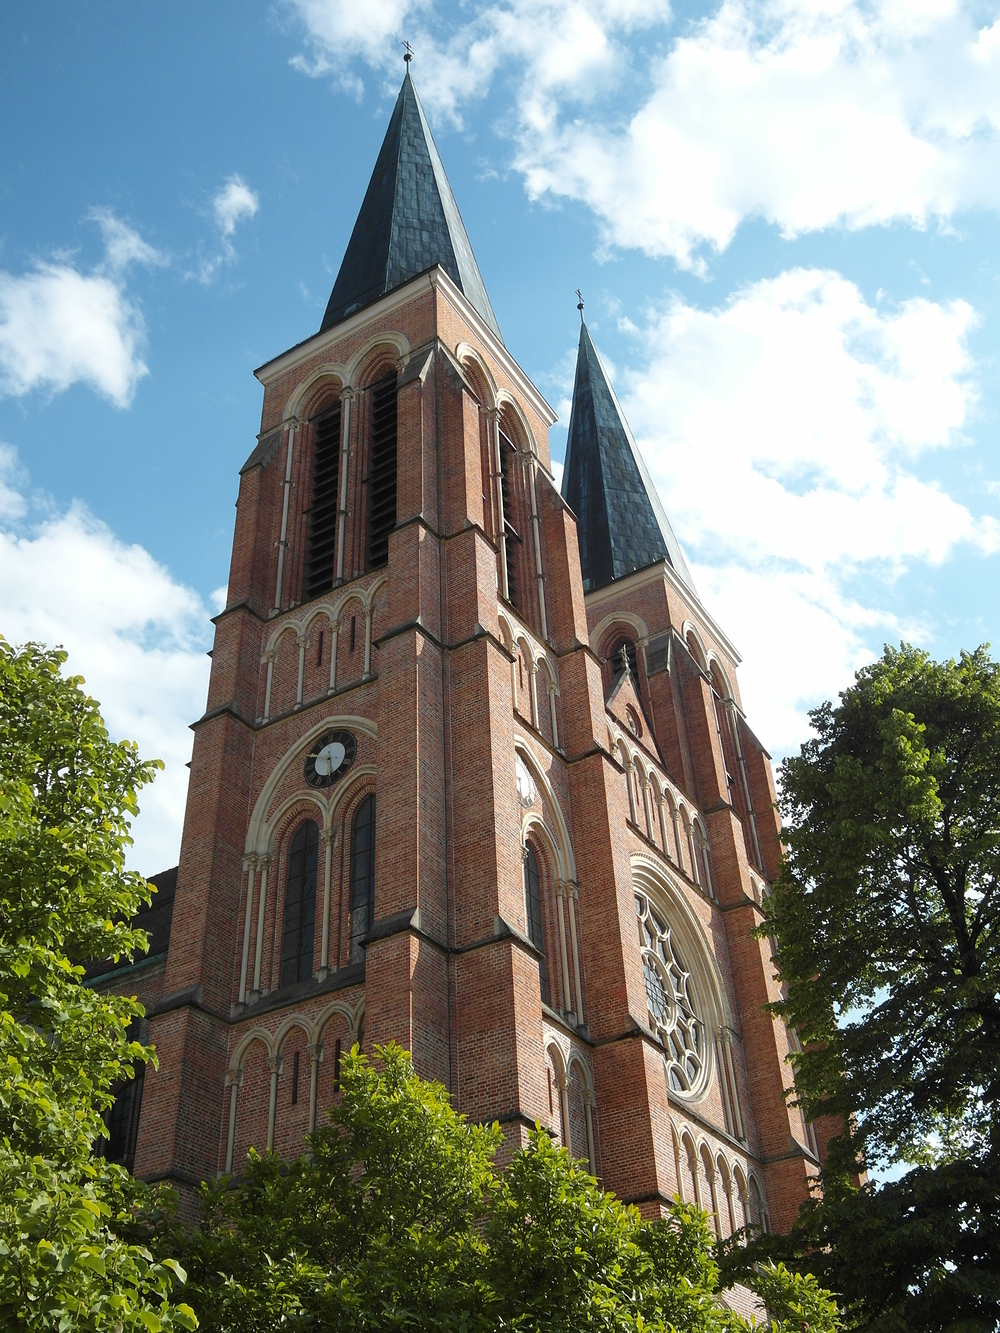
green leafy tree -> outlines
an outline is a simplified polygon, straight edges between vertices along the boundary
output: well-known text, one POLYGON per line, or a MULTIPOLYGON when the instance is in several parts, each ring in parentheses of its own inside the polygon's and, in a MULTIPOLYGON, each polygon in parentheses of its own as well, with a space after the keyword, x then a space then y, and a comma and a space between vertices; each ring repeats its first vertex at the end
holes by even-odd
POLYGON ((984 648, 940 664, 905 644, 861 671, 836 708, 828 703, 810 714, 815 734, 782 768, 782 799, 787 855, 760 932, 777 938, 777 963, 788 997, 773 1007, 795 1028, 804 1047, 794 1060, 797 1094, 810 1118, 837 1128, 823 1173, 824 1199, 809 1202, 788 1242, 759 1242, 750 1253, 797 1253, 842 1299, 859 1327, 887 1329, 994 1329, 1000 1319, 1000 668, 984 648), (857 1184, 859 1170, 904 1165, 913 1169, 880 1188, 857 1184))
MULTIPOLYGON (((677 1204, 665 1221, 649 1222, 608 1194, 541 1131, 500 1170, 496 1160, 506 1152, 500 1128, 471 1125, 451 1108, 444 1088, 417 1078, 407 1053, 392 1045, 376 1050, 377 1066, 355 1049, 341 1064, 342 1097, 303 1158, 290 1164, 251 1155, 242 1179, 203 1186, 201 1228, 169 1239, 186 1249, 190 1298, 206 1330, 233 1333, 294 1329, 339 1330, 453 1330, 457 1333, 484 1333, 488 1330, 675 1330, 679 1333, 741 1333, 749 1327, 720 1301, 719 1276, 705 1214, 677 1204)), ((837 1328, 835 1305, 811 1277, 800 1277, 779 1266, 765 1265, 753 1276, 782 1333, 832 1333, 837 1328)))
POLYGON ((130 957, 147 946, 144 935, 127 924, 150 890, 141 877, 124 869, 129 817, 136 813, 136 791, 152 778, 155 765, 141 762, 133 745, 109 740, 97 704, 81 690, 82 681, 60 673, 66 654, 32 645, 16 650, 0 637, 0 1326, 6 1329, 193 1329, 197 1323, 188 1307, 172 1303, 171 1291, 184 1275, 178 1265, 124 1239, 138 1197, 127 1172, 92 1155, 115 1084, 153 1053, 128 1037, 129 1023, 143 1011, 134 1000, 101 994, 84 986, 80 959, 130 957))

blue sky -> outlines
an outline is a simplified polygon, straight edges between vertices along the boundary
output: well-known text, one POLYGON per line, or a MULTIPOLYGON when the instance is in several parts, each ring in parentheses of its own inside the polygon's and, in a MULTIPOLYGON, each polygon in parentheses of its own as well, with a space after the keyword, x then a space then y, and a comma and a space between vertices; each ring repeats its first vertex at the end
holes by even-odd
POLYGON ((253 446, 262 396, 251 370, 317 329, 401 80, 400 38, 417 48, 413 71, 509 349, 561 414, 551 445, 561 459, 577 334, 576 286, 585 291, 588 321, 689 559, 705 603, 743 652, 742 687, 750 722, 778 758, 804 738, 808 706, 839 691, 884 642, 906 636, 942 656, 999 636, 1000 470, 995 443, 1000 405, 1000 5, 928 0, 745 0, 669 6, 664 0, 514 0, 462 5, 420 0, 287 0, 172 4, 6 0, 0 49, 0 633, 64 643, 116 731, 168 762, 136 825, 135 863, 150 873, 176 861, 192 721, 203 708, 216 591, 226 582, 238 469, 253 446))

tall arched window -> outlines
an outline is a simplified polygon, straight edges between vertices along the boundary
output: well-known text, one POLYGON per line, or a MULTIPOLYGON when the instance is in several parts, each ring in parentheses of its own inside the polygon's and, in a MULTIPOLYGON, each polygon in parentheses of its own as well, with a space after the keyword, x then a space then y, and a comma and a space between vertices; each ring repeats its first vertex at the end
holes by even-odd
POLYGON ((308 520, 308 543, 303 600, 312 599, 332 587, 336 561, 341 442, 341 405, 339 401, 318 416, 312 422, 313 438, 313 463, 312 492, 308 520))
POLYGON ((358 807, 353 820, 351 851, 350 932, 350 963, 358 963, 364 961, 364 951, 361 942, 374 925, 374 904, 376 797, 372 794, 364 798, 358 807))
POLYGON ((370 433, 367 476, 368 500, 368 536, 367 561, 369 570, 387 564, 389 535, 396 526, 397 470, 397 376, 393 374, 372 386, 370 397, 370 433))
POLYGON ((533 847, 529 842, 524 859, 524 879, 526 910, 529 938, 540 954, 539 965, 539 973, 541 997, 543 1003, 548 1003, 548 991, 542 918, 540 873, 537 855, 533 847))
POLYGON ((285 986, 309 979, 312 973, 319 835, 319 828, 313 820, 307 820, 297 829, 289 849, 284 907, 280 985, 285 986))
POLYGON ((508 599, 513 606, 524 614, 526 587, 522 565, 523 538, 519 530, 521 519, 519 512, 517 479, 515 475, 516 463, 516 450, 514 444, 501 429, 499 436, 502 496, 503 504, 504 531, 503 538, 505 545, 508 588, 508 599))
MULTIPOLYGON (((105 1115, 107 1130, 106 1136, 95 1145, 95 1152, 111 1162, 119 1163, 131 1172, 134 1165, 144 1082, 145 1064, 139 1060, 132 1065, 132 1077, 121 1080, 113 1087, 114 1102, 105 1115)), ((127 1035, 129 1040, 141 1041, 141 1021, 137 1016, 130 1023, 127 1035)))
POLYGON ((746 766, 740 732, 741 721, 729 688, 719 665, 714 660, 710 665, 712 699, 716 726, 724 759, 729 795, 744 828, 747 852, 754 866, 763 874, 756 817, 746 771, 746 766))

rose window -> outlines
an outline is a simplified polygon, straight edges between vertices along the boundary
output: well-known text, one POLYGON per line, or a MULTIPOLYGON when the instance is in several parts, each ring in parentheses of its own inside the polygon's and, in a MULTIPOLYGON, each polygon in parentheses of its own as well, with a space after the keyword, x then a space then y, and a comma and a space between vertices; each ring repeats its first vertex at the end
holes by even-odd
POLYGON ((649 1020, 663 1045, 669 1086, 673 1092, 689 1095, 698 1091, 706 1072, 705 1032, 703 1023, 696 1014, 691 991, 691 977, 678 951, 670 930, 644 895, 636 893, 636 902, 649 1020))

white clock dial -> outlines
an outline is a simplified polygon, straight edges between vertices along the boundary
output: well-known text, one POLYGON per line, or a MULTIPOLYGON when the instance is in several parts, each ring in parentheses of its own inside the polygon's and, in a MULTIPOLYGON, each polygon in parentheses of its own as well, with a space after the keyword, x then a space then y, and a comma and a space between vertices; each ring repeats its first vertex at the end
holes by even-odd
POLYGON ((351 767, 357 753, 357 740, 351 732, 331 730, 315 740, 314 747, 305 759, 304 770, 305 779, 312 787, 329 788, 351 767))
POLYGON ((520 803, 525 807, 529 807, 535 802, 537 795, 537 790, 534 780, 519 754, 515 762, 517 792, 520 803))
POLYGON ((343 762, 345 757, 345 747, 341 742, 337 741, 325 745, 315 757, 314 765, 317 773, 321 776, 326 777, 335 772, 343 762))

